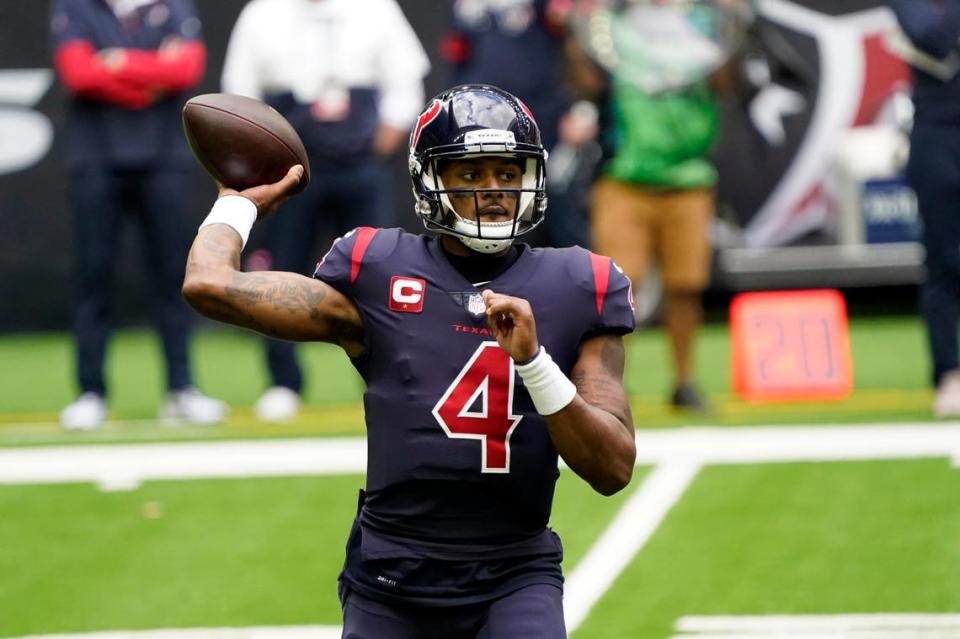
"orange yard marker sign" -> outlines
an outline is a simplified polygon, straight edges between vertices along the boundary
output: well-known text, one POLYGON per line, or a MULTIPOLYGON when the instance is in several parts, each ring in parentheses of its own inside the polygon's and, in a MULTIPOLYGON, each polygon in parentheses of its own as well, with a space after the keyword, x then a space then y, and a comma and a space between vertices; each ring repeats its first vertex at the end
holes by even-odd
POLYGON ((807 290, 802 291, 753 292, 736 295, 730 307, 732 359, 732 374, 734 390, 743 400, 750 402, 798 401, 840 399, 849 395, 853 387, 852 362, 844 298, 836 290, 807 290))

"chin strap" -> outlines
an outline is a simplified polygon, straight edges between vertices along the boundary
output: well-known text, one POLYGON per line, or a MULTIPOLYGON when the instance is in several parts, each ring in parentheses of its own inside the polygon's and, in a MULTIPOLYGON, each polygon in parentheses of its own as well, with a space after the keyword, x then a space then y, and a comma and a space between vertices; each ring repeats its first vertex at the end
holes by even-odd
POLYGON ((497 240, 473 238, 455 235, 465 246, 474 251, 485 254, 491 254, 500 252, 511 246, 514 238, 497 240))
POLYGON ((470 249, 480 253, 490 254, 499 252, 509 247, 515 239, 514 233, 519 222, 511 220, 506 222, 490 223, 477 223, 476 221, 468 220, 451 210, 454 221, 454 230, 460 232, 454 234, 470 249), (480 233, 483 237, 476 237, 472 233, 480 233))

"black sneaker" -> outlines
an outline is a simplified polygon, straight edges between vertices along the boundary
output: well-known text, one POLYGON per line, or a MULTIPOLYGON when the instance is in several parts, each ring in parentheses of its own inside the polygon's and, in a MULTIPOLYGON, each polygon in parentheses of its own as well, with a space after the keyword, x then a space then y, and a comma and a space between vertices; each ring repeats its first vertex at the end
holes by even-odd
POLYGON ((682 384, 673 391, 670 402, 673 407, 677 409, 697 413, 706 414, 710 412, 710 407, 698 390, 691 384, 682 384))

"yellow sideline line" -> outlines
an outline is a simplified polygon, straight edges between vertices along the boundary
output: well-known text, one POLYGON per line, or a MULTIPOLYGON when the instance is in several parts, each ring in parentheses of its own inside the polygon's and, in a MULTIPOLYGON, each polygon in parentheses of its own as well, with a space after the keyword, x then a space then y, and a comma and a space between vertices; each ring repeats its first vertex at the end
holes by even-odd
MULTIPOLYGON (((866 389, 857 391, 848 398, 836 401, 762 403, 758 404, 745 403, 730 393, 709 395, 713 406, 713 418, 723 420, 745 417, 755 418, 764 414, 799 416, 828 413, 850 415, 861 412, 889 411, 894 412, 927 411, 932 400, 932 392, 927 389, 866 389)), ((335 432, 358 432, 362 430, 363 418, 362 403, 320 404, 306 405, 296 419, 286 422, 267 423, 256 419, 249 406, 234 407, 223 428, 250 434, 278 435, 335 432)), ((662 396, 647 395, 631 396, 631 404, 638 422, 661 418, 674 419, 684 414, 673 411, 662 396)), ((0 430, 29 427, 32 433, 57 424, 58 415, 54 412, 33 412, 29 413, 0 413, 0 430)), ((110 420, 107 425, 121 426, 154 425, 162 422, 151 418, 122 418, 110 420)))
MULTIPOLYGON (((362 431, 363 417, 362 404, 358 403, 305 406, 295 419, 283 422, 264 422, 255 417, 249 407, 232 407, 226 422, 215 427, 252 435, 285 435, 342 432, 358 433, 362 431)), ((59 431, 58 413, 0 413, 0 432, 27 429, 31 432, 59 431)), ((164 425, 164 421, 154 418, 109 418, 102 430, 164 425)), ((206 429, 201 425, 185 424, 181 428, 206 429)))
MULTIPOLYGON (((867 389, 856 391, 845 399, 829 401, 791 401, 747 403, 730 394, 715 394, 708 397, 721 413, 736 413, 740 414, 754 412, 785 413, 810 412, 821 412, 825 411, 847 413, 881 410, 906 409, 922 410, 928 408, 933 396, 932 391, 924 389, 867 389)), ((663 398, 648 396, 632 396, 631 405, 642 407, 651 403, 664 405, 663 398)))

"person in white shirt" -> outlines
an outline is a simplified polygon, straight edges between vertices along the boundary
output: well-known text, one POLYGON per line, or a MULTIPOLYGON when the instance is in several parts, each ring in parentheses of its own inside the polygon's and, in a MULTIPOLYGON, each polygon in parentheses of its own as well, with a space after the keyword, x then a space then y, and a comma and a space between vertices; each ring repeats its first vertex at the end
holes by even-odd
MULTIPOLYGON (((358 226, 390 227, 396 225, 385 160, 400 148, 419 113, 424 99, 423 79, 431 66, 421 43, 395 0, 253 0, 244 7, 231 34, 222 77, 222 91, 264 100, 288 119, 303 139, 311 166, 311 184, 304 194, 287 202, 283 213, 270 220, 264 245, 270 256, 269 268, 304 273, 310 266, 316 234, 339 235, 358 226)), ((267 361, 272 383, 253 407, 259 418, 273 422, 293 418, 300 408, 303 377, 293 342, 266 340, 267 361)))

